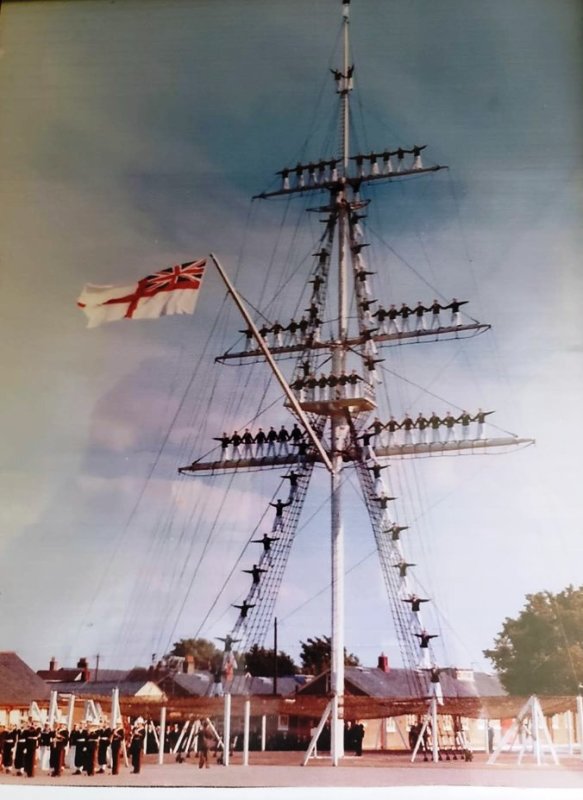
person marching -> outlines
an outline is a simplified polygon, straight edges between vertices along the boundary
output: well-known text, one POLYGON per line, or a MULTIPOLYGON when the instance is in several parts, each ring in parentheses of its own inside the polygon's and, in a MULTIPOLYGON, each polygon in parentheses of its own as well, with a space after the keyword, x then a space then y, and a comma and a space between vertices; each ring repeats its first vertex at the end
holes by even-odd
POLYGON ((95 765, 96 757, 99 735, 97 726, 91 725, 88 733, 85 754, 85 771, 88 776, 93 776, 95 771, 95 765))
POLYGON ((18 729, 16 725, 13 725, 10 729, 6 731, 2 747, 2 765, 6 773, 10 773, 14 762, 14 754, 18 737, 18 729))
POLYGON ((65 750, 69 737, 68 731, 66 725, 59 725, 57 728, 51 741, 50 752, 50 765, 52 777, 60 777, 64 763, 65 750))
POLYGON ((43 727, 39 737, 39 766, 41 770, 45 772, 49 770, 49 763, 51 748, 51 744, 54 734, 48 722, 43 725, 43 727))
POLYGON ((75 756, 74 765, 76 769, 74 774, 81 774, 85 767, 87 745, 88 731, 86 727, 77 731, 77 736, 72 735, 71 740, 75 747, 75 756))
POLYGON ((26 743, 25 770, 28 777, 34 777, 36 757, 36 753, 41 731, 31 722, 25 732, 26 743))
POLYGON ((107 727, 105 723, 102 723, 102 727, 99 731, 97 750, 97 763, 99 768, 98 773, 104 773, 107 763, 108 750, 111 744, 112 732, 111 728, 107 727))
POLYGON ((119 764, 120 750, 125 739, 125 733, 122 725, 119 725, 113 729, 111 740, 111 762, 112 775, 116 775, 119 774, 119 764))
POLYGON ((139 774, 141 769, 141 762, 144 734, 144 728, 143 724, 135 724, 132 733, 130 741, 130 751, 132 767, 132 774, 139 774))
POLYGON ((205 719, 203 722, 198 734, 199 769, 202 769, 203 767, 210 768, 209 760, 208 758, 210 749, 218 742, 217 737, 212 728, 208 719, 205 719))
POLYGON ((26 732, 24 728, 20 727, 16 732, 16 743, 14 761, 17 776, 22 776, 24 772, 27 747, 26 732))

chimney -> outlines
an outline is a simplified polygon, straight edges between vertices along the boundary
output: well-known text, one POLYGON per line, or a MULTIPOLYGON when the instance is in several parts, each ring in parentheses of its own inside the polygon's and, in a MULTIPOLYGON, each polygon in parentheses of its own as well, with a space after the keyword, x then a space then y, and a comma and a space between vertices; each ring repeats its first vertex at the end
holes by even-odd
POLYGON ((388 657, 383 653, 381 653, 378 658, 377 668, 381 670, 385 673, 389 673, 390 669, 388 657))
POLYGON ((90 673, 87 659, 84 657, 80 658, 77 664, 77 668, 83 670, 81 681, 84 683, 89 681, 90 673))
POLYGON ((185 656, 184 672, 187 674, 194 674, 195 670, 195 661, 194 656, 190 655, 185 656))
POLYGON ((57 662, 55 657, 52 657, 49 663, 49 671, 54 673, 57 669, 57 662))

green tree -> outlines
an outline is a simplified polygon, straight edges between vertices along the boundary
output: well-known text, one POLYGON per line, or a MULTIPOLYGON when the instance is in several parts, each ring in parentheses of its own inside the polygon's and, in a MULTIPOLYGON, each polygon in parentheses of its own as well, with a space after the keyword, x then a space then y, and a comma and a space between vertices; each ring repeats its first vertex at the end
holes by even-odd
POLYGON ((583 679, 583 586, 576 589, 570 586, 556 595, 546 592, 526 595, 526 606, 516 619, 506 618, 501 631, 495 639, 493 648, 484 651, 484 655, 492 661, 506 690, 511 694, 522 695, 539 694, 574 695, 583 679))
POLYGON ((203 638, 186 638, 174 643, 169 655, 174 655, 183 657, 188 656, 193 656, 195 661, 195 667, 198 669, 206 669, 211 665, 215 664, 222 658, 222 652, 215 646, 213 642, 203 638))
MULTIPOLYGON (((331 639, 327 635, 314 638, 308 638, 306 642, 300 642, 301 646, 301 650, 300 655, 303 671, 309 674, 319 674, 330 668, 331 658, 331 639)), ((360 662, 357 656, 353 654, 348 654, 345 647, 344 652, 344 664, 347 666, 358 666, 360 662)))
MULTIPOLYGON (((245 654, 244 661, 246 669, 252 676, 258 676, 273 677, 274 671, 274 650, 255 645, 245 654)), ((277 658, 277 672, 278 676, 286 676, 293 675, 298 672, 298 667, 290 656, 286 653, 282 651, 278 651, 277 658)))

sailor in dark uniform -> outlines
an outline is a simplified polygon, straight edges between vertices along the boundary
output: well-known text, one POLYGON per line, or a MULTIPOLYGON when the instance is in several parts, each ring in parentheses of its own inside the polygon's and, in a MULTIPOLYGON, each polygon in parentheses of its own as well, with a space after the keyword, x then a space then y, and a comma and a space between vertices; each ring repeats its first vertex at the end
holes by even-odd
POLYGON ((399 312, 395 305, 396 304, 391 304, 387 312, 388 320, 388 333, 396 332, 397 333, 401 333, 401 328, 398 321, 399 312))
POLYGON ((412 312, 408 305, 404 302, 399 310, 399 314, 403 320, 402 325, 402 331, 410 331, 409 324, 409 317, 412 312))
POLYGON ((244 446, 244 458, 249 459, 253 458, 253 448, 254 438, 249 429, 247 428, 242 436, 242 442, 244 446))
POLYGON ((232 447, 232 460, 241 460, 241 452, 240 447, 242 443, 242 437, 235 430, 230 440, 232 447))
POLYGON ((418 301, 418 305, 414 308, 413 312, 416 318, 416 330, 426 330, 425 312, 430 310, 429 308, 425 308, 421 301, 418 301))
POLYGON ((246 329, 242 330, 238 330, 245 335, 245 352, 246 352, 252 349, 253 338, 253 334, 251 329, 246 329))
POLYGON ((300 337, 300 341, 304 342, 309 328, 309 323, 304 314, 299 321, 298 326, 300 337))
POLYGON ((396 435, 395 437, 396 431, 400 429, 400 424, 396 420, 394 416, 391 416, 388 422, 383 426, 388 432, 388 437, 387 442, 389 448, 395 444, 396 435))
POLYGON ((362 440, 363 456, 365 460, 376 460, 376 456, 373 449, 371 442, 373 434, 366 431, 361 435, 355 438, 362 440))
POLYGON ((60 777, 64 763, 65 750, 69 736, 66 725, 59 725, 54 733, 51 743, 50 760, 51 775, 54 777, 60 777))
POLYGON ((385 359, 375 359, 368 357, 364 360, 364 364, 368 372, 370 380, 369 382, 375 382, 379 384, 382 382, 376 370, 376 364, 381 363, 385 359))
POLYGON ((272 532, 274 532, 277 530, 283 530, 283 509, 291 504, 291 499, 284 503, 280 498, 274 503, 268 503, 276 509, 274 522, 272 532))
POLYGON ((432 432, 432 442, 436 444, 439 440, 439 428, 442 422, 441 418, 434 412, 433 410, 429 419, 429 424, 431 428, 432 432))
POLYGON ((404 598, 403 601, 411 605, 411 611, 415 613, 419 612, 421 603, 429 602, 429 599, 425 598, 420 598, 415 594, 411 594, 408 598, 404 598))
POLYGON ((304 438, 304 433, 299 427, 295 422, 290 433, 290 437, 292 441, 292 444, 296 444, 304 438))
POLYGON ((297 342, 297 332, 299 327, 297 322, 292 318, 289 323, 285 330, 289 332, 289 344, 294 346, 297 342))
POLYGON ((483 438, 483 429, 486 416, 487 416, 495 412, 491 411, 485 412, 481 409, 479 409, 475 417, 471 420, 477 422, 477 426, 476 437, 479 440, 483 438))
POLYGON ((382 480, 381 471, 384 469, 388 468, 389 465, 382 466, 377 463, 373 463, 372 466, 366 468, 373 473, 374 483, 374 491, 377 496, 382 496, 384 492, 384 485, 382 480))
POLYGON ((229 460, 228 455, 229 455, 228 450, 231 439, 225 431, 221 437, 213 437, 213 439, 219 441, 221 444, 221 461, 225 461, 229 460))
POLYGON ((457 418, 456 422, 461 423, 462 429, 462 440, 466 440, 469 438, 470 424, 472 418, 470 414, 465 410, 463 410, 461 415, 457 418))
POLYGON ((305 441, 302 440, 297 443, 298 450, 298 454, 297 461, 299 465, 305 464, 306 460, 309 450, 309 444, 305 441))
POLYGON ((445 309, 451 309, 452 312, 451 325, 458 327, 462 325, 461 319, 461 315, 460 310, 461 306, 468 303, 468 301, 459 301, 454 297, 452 301, 449 305, 442 307, 445 309))
POLYGON ((86 757, 88 733, 88 729, 85 727, 77 731, 77 736, 73 739, 72 735, 72 744, 74 741, 75 749, 75 760, 74 764, 76 768, 75 774, 81 774, 86 765, 86 757))
POLYGON ((290 385, 290 386, 297 396, 300 403, 304 402, 305 398, 305 389, 306 383, 305 379, 301 377, 297 377, 290 385))
POLYGON ((51 746, 51 742, 54 736, 54 732, 49 724, 45 723, 41 731, 39 738, 39 765, 41 770, 45 771, 49 771, 49 762, 51 746))
POLYGON ((119 772, 119 762, 120 750, 124 741, 124 731, 123 726, 119 725, 113 729, 111 740, 112 775, 117 775, 119 772))
POLYGON ((133 729, 130 741, 130 751, 132 767, 132 773, 136 774, 140 773, 143 742, 144 738, 144 726, 140 724, 136 724, 133 729))
POLYGON ((417 417, 415 421, 414 426, 418 431, 418 444, 426 444, 426 430, 429 425, 429 420, 420 412, 417 417))
POLYGON ((99 732, 97 726, 91 725, 88 732, 85 754, 85 770, 88 776, 93 776, 95 769, 95 763, 99 736, 99 732))
POLYGON ((321 373, 318 379, 317 383, 319 390, 319 400, 324 402, 327 398, 327 393, 328 381, 327 376, 323 373, 321 373))
POLYGON ((240 605, 236 604, 231 604, 236 608, 240 609, 240 619, 246 619, 249 609, 254 608, 256 604, 250 604, 245 601, 240 605))
POLYGON ((271 547, 271 543, 279 540, 279 537, 270 537, 266 532, 261 539, 256 540, 252 540, 252 542, 257 543, 261 543, 264 549, 264 553, 268 553, 271 547))
POLYGON ((390 332, 387 326, 388 312, 383 306, 379 306, 372 316, 376 317, 378 321, 381 334, 386 334, 390 332))
POLYGON ((409 526, 401 526, 394 524, 386 530, 387 533, 391 533, 391 540, 394 542, 400 540, 400 534, 403 530, 407 530, 409 526))
POLYGON ((374 439, 374 446, 383 446, 382 435, 382 431, 384 430, 384 426, 378 417, 375 417, 374 421, 369 425, 367 429, 373 431, 374 439))
POLYGON ((276 347, 282 347, 283 345, 282 333, 285 329, 277 320, 271 328, 271 332, 273 336, 273 345, 276 347))
POLYGON ((26 744, 25 767, 26 774, 30 777, 34 777, 36 756, 37 749, 40 737, 41 730, 31 723, 25 731, 26 744))
POLYGON ((279 431, 277 436, 277 440, 279 444, 279 455, 289 455, 289 449, 288 442, 291 436, 283 424, 279 431))
POLYGON ((14 725, 5 732, 4 740, 2 746, 2 764, 5 772, 10 774, 14 761, 14 755, 18 734, 18 729, 16 725, 14 725))
POLYGON ((271 426, 267 434, 267 448, 266 457, 275 457, 276 453, 275 450, 275 446, 278 440, 278 436, 277 432, 273 426, 271 426))
POLYGON ((416 564, 402 561, 397 564, 393 565, 393 567, 399 570, 399 576, 401 579, 405 579, 407 575, 407 571, 409 567, 415 566, 416 564))
POLYGON ((252 581, 253 585, 258 585, 260 581, 261 574, 267 572, 265 569, 259 568, 257 564, 254 564, 251 570, 242 570, 243 572, 248 573, 252 575, 252 581))
POLYGON ((254 440, 256 447, 255 457, 258 459, 263 457, 264 446, 267 440, 267 438, 262 428, 259 428, 258 432, 255 437, 254 440))
POLYGON ((103 723, 101 729, 97 732, 99 733, 97 749, 97 755, 98 773, 104 773, 107 765, 108 755, 108 750, 110 746, 112 734, 112 730, 103 723))
POLYGON ((415 424, 408 411, 406 415, 399 427, 404 430, 403 444, 407 445, 412 443, 412 430, 415 424))
POLYGON ((442 307, 438 301, 434 299, 432 304, 429 309, 432 315, 431 322, 431 329, 441 329, 440 311, 442 310, 442 307))
POLYGON ((296 472, 292 469, 288 474, 282 477, 290 481, 290 491, 289 495, 288 500, 292 501, 297 493, 299 485, 298 481, 299 477, 301 477, 303 473, 296 472))
POLYGON ((14 765, 17 775, 22 776, 24 772, 27 748, 26 729, 22 726, 16 731, 16 744, 14 760, 14 765))
POLYGON ((453 428, 457 421, 453 416, 450 411, 448 411, 442 421, 443 424, 446 428, 446 437, 445 441, 450 441, 453 437, 453 428))
POLYGON ((355 397, 356 395, 358 382, 361 382, 363 379, 357 374, 354 368, 347 377, 347 382, 350 388, 350 396, 355 397))
POLYGON ((430 640, 434 638, 438 638, 438 634, 429 634, 425 629, 419 633, 414 633, 415 636, 420 639, 420 648, 425 649, 429 647, 430 640))

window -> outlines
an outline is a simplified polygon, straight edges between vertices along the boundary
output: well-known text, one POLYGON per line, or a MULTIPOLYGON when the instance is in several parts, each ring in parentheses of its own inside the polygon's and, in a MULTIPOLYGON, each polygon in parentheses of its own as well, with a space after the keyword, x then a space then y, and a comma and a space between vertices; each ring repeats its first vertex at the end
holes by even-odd
POLYGON ((289 731, 289 715, 278 715, 278 720, 277 727, 279 731, 289 731))

